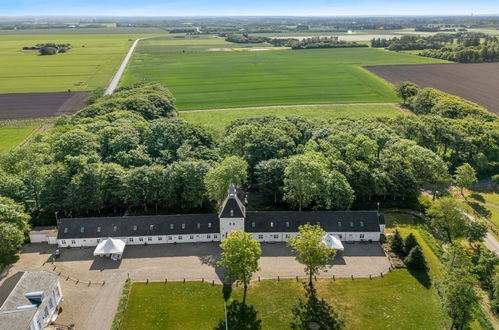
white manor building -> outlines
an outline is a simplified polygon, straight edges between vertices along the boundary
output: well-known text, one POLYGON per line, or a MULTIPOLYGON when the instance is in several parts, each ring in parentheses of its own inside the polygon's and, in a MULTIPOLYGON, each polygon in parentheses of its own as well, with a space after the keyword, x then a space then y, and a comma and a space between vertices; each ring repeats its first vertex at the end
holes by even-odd
POLYGON ((214 242, 223 240, 230 231, 238 230, 251 233, 254 239, 263 242, 285 242, 291 237, 298 234, 298 227, 305 224, 319 225, 330 235, 334 236, 342 241, 379 241, 380 235, 384 232, 385 222, 383 214, 373 211, 248 211, 237 196, 235 187, 230 185, 227 197, 221 207, 219 214, 194 214, 116 217, 76 218, 62 218, 58 224, 57 243, 59 247, 73 247, 96 246, 109 238, 122 240, 128 245, 162 244, 169 243, 214 242))

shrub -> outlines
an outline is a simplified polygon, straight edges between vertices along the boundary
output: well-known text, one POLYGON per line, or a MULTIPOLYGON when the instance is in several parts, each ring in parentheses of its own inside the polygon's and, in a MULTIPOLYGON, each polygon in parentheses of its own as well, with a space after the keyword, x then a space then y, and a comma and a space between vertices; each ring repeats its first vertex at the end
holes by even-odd
POLYGON ((404 260, 404 262, 409 269, 417 270, 422 271, 427 271, 428 267, 421 248, 419 245, 414 246, 407 256, 404 260))
POLYGON ((408 106, 412 103, 412 99, 418 94, 419 90, 419 86, 410 82, 400 82, 396 87, 396 91, 398 96, 404 100, 404 105, 408 106))
POLYGON ((411 233, 405 238, 404 243, 404 247, 405 255, 407 256, 413 248, 419 245, 414 234, 411 233))
POLYGON ((404 254, 404 243, 402 238, 398 230, 396 230, 390 242, 390 247, 393 252, 399 256, 403 256, 404 254))

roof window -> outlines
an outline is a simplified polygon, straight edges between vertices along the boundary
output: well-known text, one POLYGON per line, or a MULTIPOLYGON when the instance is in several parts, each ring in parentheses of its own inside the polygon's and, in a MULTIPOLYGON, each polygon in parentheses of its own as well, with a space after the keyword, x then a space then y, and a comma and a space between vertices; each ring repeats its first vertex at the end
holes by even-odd
POLYGON ((197 223, 197 228, 200 229, 201 225, 200 223, 197 223))
POLYGON ((137 229, 137 225, 134 225, 133 228, 134 231, 138 230, 137 229))
POLYGON ((211 228, 212 227, 212 223, 210 221, 208 224, 208 228, 211 228))
POLYGON ((317 225, 320 226, 321 225, 320 221, 317 221, 317 225))
POLYGON ((185 229, 185 223, 182 224, 182 229, 185 229))
POLYGON ((116 232, 117 230, 117 226, 113 226, 113 231, 116 232))
POLYGON ((170 229, 174 230, 172 229, 174 229, 174 224, 170 224, 170 229))
POLYGON ((99 232, 101 232, 101 228, 99 225, 97 228, 97 232, 101 233, 99 232))
POLYGON ((360 221, 360 226, 363 227, 364 227, 364 222, 362 221, 360 221))
POLYGON ((64 233, 67 233, 68 232, 68 228, 66 226, 64 229, 64 233))
POLYGON ((81 233, 84 233, 84 227, 81 227, 80 230, 81 233))
POLYGON ((252 228, 255 228, 256 225, 255 222, 252 222, 252 228))
POLYGON ((338 227, 341 227, 342 226, 342 222, 340 221, 338 221, 338 227))
POLYGON ((353 221, 350 221, 350 227, 354 227, 354 225, 353 221))
POLYGON ((270 222, 270 227, 273 228, 274 227, 274 223, 272 222, 270 222))
POLYGON ((288 229, 290 226, 289 220, 288 222, 287 220, 285 224, 288 229))
POLYGON ((154 229, 154 225, 150 225, 150 230, 153 230, 154 229))

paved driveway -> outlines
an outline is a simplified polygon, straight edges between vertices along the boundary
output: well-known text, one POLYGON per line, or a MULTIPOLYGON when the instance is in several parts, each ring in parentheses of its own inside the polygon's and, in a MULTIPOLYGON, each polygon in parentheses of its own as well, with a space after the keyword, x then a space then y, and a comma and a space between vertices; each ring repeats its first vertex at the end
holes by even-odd
MULTIPOLYGON (((50 254, 56 247, 43 244, 32 244, 26 246, 19 261, 2 276, 1 281, 21 270, 32 269, 44 269, 60 274, 62 290, 65 299, 62 305, 63 310, 57 320, 58 324, 75 324, 78 329, 109 329, 117 306, 122 285, 128 275, 135 281, 145 281, 184 280, 201 280, 221 282, 223 278, 223 271, 216 264, 220 257, 220 249, 217 243, 185 243, 172 245, 127 246, 122 261, 113 261, 106 258, 93 258, 93 248, 82 248, 62 249, 60 258, 52 265, 50 254)), ((338 253, 328 272, 321 274, 321 277, 344 276, 375 276, 388 271, 390 264, 379 243, 356 243, 354 244, 345 244, 345 251, 338 253)), ((297 276, 304 277, 303 266, 297 262, 289 248, 282 243, 262 244, 261 270, 255 275, 262 278, 293 277, 297 276)))

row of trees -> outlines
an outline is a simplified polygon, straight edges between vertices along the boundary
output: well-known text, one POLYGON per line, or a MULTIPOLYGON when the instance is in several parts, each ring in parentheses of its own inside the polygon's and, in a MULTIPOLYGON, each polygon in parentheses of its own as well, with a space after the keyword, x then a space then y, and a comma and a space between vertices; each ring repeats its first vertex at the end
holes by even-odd
POLYGON ((437 49, 426 49, 418 54, 422 56, 436 58, 463 63, 495 62, 499 61, 499 43, 494 43, 472 46, 459 46, 454 48, 450 47, 444 47, 437 49))
POLYGON ((445 44, 452 44, 457 36, 458 35, 445 33, 440 33, 432 36, 423 37, 421 36, 403 35, 405 36, 390 38, 373 38, 371 41, 371 47, 376 48, 386 48, 393 51, 418 50, 429 49, 438 49, 442 48, 445 44))

